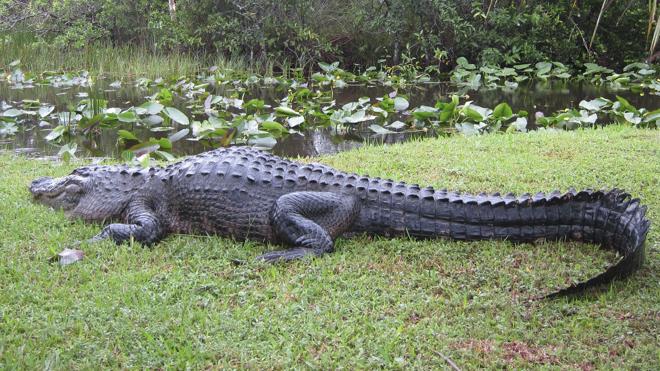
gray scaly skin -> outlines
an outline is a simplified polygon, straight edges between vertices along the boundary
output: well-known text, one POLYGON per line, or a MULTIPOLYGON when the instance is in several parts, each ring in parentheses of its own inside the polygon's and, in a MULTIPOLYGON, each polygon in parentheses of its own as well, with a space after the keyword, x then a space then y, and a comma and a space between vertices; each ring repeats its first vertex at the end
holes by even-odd
POLYGON ((110 238, 119 243, 132 238, 149 246, 171 233, 212 234, 289 245, 289 249, 265 253, 259 257, 267 261, 291 260, 309 256, 317 256, 333 251, 333 240, 343 234, 365 233, 375 235, 427 238, 448 237, 461 240, 505 239, 517 242, 532 242, 540 239, 555 240, 567 239, 596 243, 620 253, 622 259, 603 273, 589 280, 556 292, 550 295, 567 294, 629 274, 642 265, 644 254, 644 241, 650 222, 644 217, 646 208, 623 191, 587 191, 516 196, 493 194, 469 195, 346 173, 318 164, 301 164, 246 147, 232 147, 203 153, 165 167, 142 169, 123 166, 92 166, 76 169, 69 175, 58 179, 40 178, 32 182, 30 189, 36 201, 64 211, 70 217, 93 222, 111 222, 92 241, 110 238))

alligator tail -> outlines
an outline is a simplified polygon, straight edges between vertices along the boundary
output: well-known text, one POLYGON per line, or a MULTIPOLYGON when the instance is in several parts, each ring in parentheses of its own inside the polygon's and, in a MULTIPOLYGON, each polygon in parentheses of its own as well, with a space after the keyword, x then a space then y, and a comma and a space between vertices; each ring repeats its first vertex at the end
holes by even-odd
POLYGON ((504 239, 519 242, 532 242, 540 239, 551 240, 573 240, 598 244, 605 248, 615 250, 621 257, 619 261, 597 276, 545 296, 554 297, 580 292, 586 288, 610 282, 614 279, 628 276, 643 264, 645 239, 650 223, 645 217, 646 207, 641 205, 639 199, 633 199, 629 194, 617 189, 606 191, 580 191, 570 190, 563 194, 557 191, 547 195, 540 193, 534 196, 527 194, 517 197, 512 194, 501 196, 497 194, 462 195, 457 193, 410 186, 403 192, 379 192, 379 207, 371 208, 371 215, 364 215, 371 226, 365 225, 365 230, 374 232, 379 228, 387 234, 406 234, 420 238, 448 237, 461 240, 504 239))

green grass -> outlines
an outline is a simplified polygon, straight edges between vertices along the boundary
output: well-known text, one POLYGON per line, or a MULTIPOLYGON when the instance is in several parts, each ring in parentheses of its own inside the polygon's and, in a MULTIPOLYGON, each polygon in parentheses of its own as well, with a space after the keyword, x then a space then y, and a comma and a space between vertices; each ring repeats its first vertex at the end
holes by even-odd
POLYGON ((146 77, 150 78, 192 76, 215 65, 221 70, 246 71, 258 70, 262 72, 272 70, 272 66, 265 64, 251 67, 238 58, 228 59, 221 56, 191 54, 183 52, 155 52, 139 46, 115 46, 99 43, 82 48, 61 48, 43 43, 21 40, 16 41, 10 38, 5 41, 0 37, 0 68, 4 68, 16 60, 21 60, 21 69, 35 73, 40 73, 44 71, 88 71, 94 76, 102 75, 114 78, 127 78, 146 77))
POLYGON ((48 262, 48 258, 71 242, 93 236, 100 227, 66 220, 61 214, 31 203, 26 186, 37 175, 64 175, 76 166, 0 155, 0 254, 0 369, 32 368, 83 369, 98 367, 189 368, 223 367, 264 368, 430 368, 447 366, 441 355, 451 358, 460 368, 624 368, 652 369, 660 363, 660 276, 658 223, 660 219, 660 132, 612 126, 602 130, 439 139, 382 147, 370 147, 316 160, 342 169, 464 191, 513 191, 518 193, 589 187, 622 187, 644 200, 652 223, 647 246, 647 264, 633 277, 581 298, 531 302, 528 298, 601 271, 614 256, 587 244, 558 243, 514 245, 506 242, 419 241, 358 238, 338 241, 336 252, 321 259, 274 266, 254 263, 236 267, 229 262, 233 258, 250 260, 270 247, 254 243, 241 243, 218 237, 172 236, 152 248, 106 243, 84 246, 86 259, 66 268, 48 262))

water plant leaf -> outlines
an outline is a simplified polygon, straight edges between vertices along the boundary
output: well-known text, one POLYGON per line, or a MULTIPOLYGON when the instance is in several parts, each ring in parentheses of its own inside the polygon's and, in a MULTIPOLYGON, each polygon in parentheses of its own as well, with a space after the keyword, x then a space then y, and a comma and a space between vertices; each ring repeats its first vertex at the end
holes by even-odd
POLYGON ((633 112, 624 112, 623 115, 624 119, 629 123, 633 124, 634 125, 638 125, 642 120, 642 118, 633 112))
POLYGON ((371 98, 369 97, 360 97, 358 100, 358 105, 362 107, 364 107, 371 102, 371 98))
MULTIPOLYGON (((160 149, 171 150, 173 146, 172 147, 172 142, 167 138, 161 138, 156 141, 159 144, 160 148, 160 149)), ((153 140, 150 140, 150 142, 153 142, 153 140)))
POLYGON ((75 143, 70 143, 63 145, 59 150, 57 155, 67 164, 71 161, 71 160, 76 158, 75 153, 77 149, 77 144, 75 143))
POLYGON ((9 122, 2 120, 0 120, 0 136, 9 136, 13 135, 18 131, 18 127, 16 126, 14 122, 9 122))
POLYGON ((293 117, 289 117, 287 120, 288 125, 291 127, 295 127, 300 125, 305 122, 305 118, 302 116, 297 116, 293 117))
POLYGON ((397 120, 387 126, 395 130, 399 130, 405 127, 406 125, 404 122, 400 121, 397 120))
POLYGON ((247 112, 256 111, 263 110, 266 106, 264 101, 260 99, 251 99, 244 104, 243 107, 247 112))
POLYGON ((619 104, 619 111, 629 111, 637 113, 639 111, 633 105, 629 103, 629 101, 624 98, 617 95, 616 98, 619 104))
POLYGON ((129 151, 133 152, 136 157, 139 157, 153 152, 159 149, 160 149, 160 144, 149 141, 149 142, 140 143, 128 149, 128 151, 129 151))
POLYGON ((493 111, 490 109, 486 108, 476 105, 471 102, 466 102, 462 110, 462 111, 466 116, 474 121, 480 122, 487 118, 493 111))
POLYGON ((169 136, 168 138, 171 143, 177 142, 179 140, 187 136, 190 131, 188 128, 185 128, 169 136))
POLYGON ((273 121, 265 121, 260 124, 260 127, 264 130, 275 133, 280 134, 287 132, 287 130, 284 126, 277 122, 273 121))
POLYGON ((158 151, 154 151, 153 154, 164 159, 166 161, 170 161, 168 162, 174 161, 176 160, 176 156, 168 152, 164 151, 156 150, 158 151))
POLYGON ((580 116, 577 116, 575 121, 576 121, 582 124, 588 124, 592 125, 596 123, 597 119, 597 115, 595 113, 590 115, 585 112, 586 111, 581 111, 580 116))
POLYGON ((636 63, 633 63, 626 65, 623 69, 624 72, 630 71, 636 69, 645 69, 651 67, 646 63, 638 62, 634 62, 636 63))
POLYGON ((173 107, 167 107, 163 109, 163 113, 171 119, 176 122, 182 125, 186 125, 186 127, 190 123, 188 118, 184 113, 177 109, 173 107))
POLYGON ((522 132, 527 132, 527 125, 528 123, 526 118, 524 117, 518 117, 511 125, 511 127, 515 128, 515 130, 522 132))
POLYGON ((349 116, 344 118, 343 121, 344 122, 353 124, 362 122, 369 121, 376 119, 376 116, 366 114, 366 110, 358 110, 349 116))
POLYGON ((587 70, 582 74, 586 76, 594 74, 609 74, 613 72, 613 70, 606 68, 594 63, 585 63, 584 66, 587 70))
POLYGON ((117 116, 118 120, 122 122, 129 123, 133 123, 139 120, 135 112, 133 111, 128 110, 120 113, 117 116))
POLYGON ((493 116, 497 119, 507 119, 513 116, 513 112, 511 108, 506 102, 503 102, 499 104, 493 109, 493 116))
POLYGON ((474 121, 479 121, 483 120, 483 118, 481 114, 475 110, 469 107, 466 107, 462 110, 465 115, 474 121))
POLYGON ((60 126, 55 127, 50 133, 45 136, 46 141, 52 141, 62 136, 67 129, 67 127, 63 125, 58 125, 60 126))
POLYGON ((375 106, 375 105, 370 108, 372 112, 382 116, 383 118, 387 118, 389 114, 387 111, 378 106, 375 106))
POLYGON ((123 150, 120 155, 121 159, 125 162, 130 162, 135 158, 135 154, 132 152, 128 150, 123 150))
POLYGON ((163 123, 163 121, 164 121, 162 117, 158 115, 150 115, 144 118, 143 117, 143 122, 150 126, 157 126, 163 123))
POLYGON ((611 103, 612 102, 603 98, 597 98, 589 101, 583 100, 579 103, 579 107, 583 108, 590 111, 595 112, 599 111, 604 107, 611 103))
POLYGON ((125 130, 121 129, 117 131, 117 133, 121 139, 137 141, 139 140, 132 132, 125 130))
POLYGON ((414 117, 419 120, 426 120, 434 118, 437 118, 438 114, 438 110, 436 108, 427 106, 420 106, 419 108, 415 109, 412 113, 413 117, 414 117))
POLYGON ((253 146, 257 148, 266 149, 270 149, 274 147, 277 143, 277 141, 272 137, 268 136, 266 137, 255 137, 251 138, 248 140, 248 144, 253 146))
POLYGON ((163 88, 157 93, 155 98, 161 103, 165 105, 168 105, 172 103, 173 99, 173 95, 168 89, 164 88, 163 88))
POLYGON ((155 115, 159 114, 163 109, 165 107, 161 104, 157 102, 153 101, 148 101, 139 106, 139 108, 141 108, 145 109, 147 114, 151 115, 155 115))
POLYGON ((512 68, 507 67, 503 68, 495 73, 499 76, 505 77, 510 76, 516 76, 517 74, 517 72, 512 68))
POLYGON ((465 123, 460 123, 456 124, 456 127, 459 132, 466 136, 478 135, 479 131, 474 123, 467 123, 463 122, 465 123))
POLYGON ((10 83, 14 84, 14 87, 17 88, 19 87, 22 88, 22 83, 25 82, 25 76, 23 72, 18 68, 17 68, 12 71, 12 72, 10 76, 10 83))
POLYGON ((341 111, 351 112, 359 108, 359 102, 351 102, 344 104, 341 109, 343 110, 341 111))
POLYGON ((481 84, 482 75, 480 74, 474 74, 464 85, 470 88, 471 89, 475 90, 479 88, 481 84))
POLYGON ((17 109, 13 108, 11 108, 2 113, 2 116, 7 117, 16 117, 20 116, 24 114, 24 111, 22 110, 17 109))
POLYGON ((387 134, 394 133, 394 132, 381 126, 382 125, 373 124, 369 126, 369 129, 376 133, 377 134, 382 135, 387 134))
POLYGON ((660 109, 659 109, 657 110, 656 110, 646 113, 643 118, 643 122, 650 122, 658 120, 660 120, 660 109))
POLYGON ((441 110, 440 114, 439 114, 438 118, 440 122, 449 122, 449 120, 453 117, 456 112, 457 104, 453 99, 451 102, 446 103, 442 103, 438 105, 441 110))
POLYGON ((41 118, 47 117, 50 113, 52 113, 55 108, 55 107, 51 105, 46 105, 48 106, 43 106, 39 108, 38 113, 41 118))
POLYGON ((329 73, 333 72, 338 69, 339 62, 334 62, 331 64, 320 62, 318 63, 319 66, 324 72, 329 73))
POLYGON ((137 157, 134 161, 136 161, 142 168, 146 168, 150 166, 151 164, 151 160, 150 153, 145 153, 137 157))
POLYGON ((287 116, 299 116, 300 114, 296 111, 292 109, 289 107, 284 106, 280 106, 275 108, 275 112, 280 115, 287 116))
POLYGON ((472 70, 476 69, 476 66, 474 64, 470 64, 466 58, 464 57, 458 57, 456 61, 457 65, 464 69, 468 70, 472 70))
POLYGON ((552 67, 552 63, 548 62, 538 62, 535 66, 537 70, 536 74, 540 77, 546 75, 551 71, 552 67))
POLYGON ((400 112, 406 110, 409 106, 409 101, 404 98, 400 96, 398 96, 394 98, 394 108, 395 110, 400 112))
POLYGON ((233 127, 228 129, 222 137, 219 142, 221 146, 226 147, 230 145, 238 130, 233 127))
POLYGON ((174 127, 168 126, 157 126, 159 127, 154 127, 150 128, 150 131, 153 132, 165 132, 170 131, 174 129, 174 127))

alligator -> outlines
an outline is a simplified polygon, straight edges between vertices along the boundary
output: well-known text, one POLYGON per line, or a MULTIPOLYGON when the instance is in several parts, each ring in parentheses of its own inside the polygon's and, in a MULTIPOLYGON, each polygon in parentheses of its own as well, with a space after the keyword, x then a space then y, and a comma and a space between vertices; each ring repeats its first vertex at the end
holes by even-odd
POLYGON ((528 194, 517 197, 512 194, 465 194, 343 172, 318 163, 302 164, 248 147, 229 147, 206 152, 163 167, 140 168, 123 165, 97 165, 82 167, 61 178, 42 177, 33 181, 29 187, 35 201, 65 212, 68 217, 106 224, 102 231, 88 241, 93 242, 109 238, 119 243, 132 239, 146 245, 154 244, 171 233, 194 234, 214 234, 242 240, 253 240, 288 245, 288 249, 267 252, 257 258, 270 262, 291 260, 322 255, 333 251, 337 236, 361 234, 429 239, 446 237, 461 240, 499 239, 522 243, 543 240, 572 240, 598 244, 619 254, 619 260, 602 273, 592 278, 552 292, 549 297, 581 292, 586 288, 627 276, 643 264, 645 239, 650 223, 645 217, 646 207, 621 190, 591 190, 528 194))

